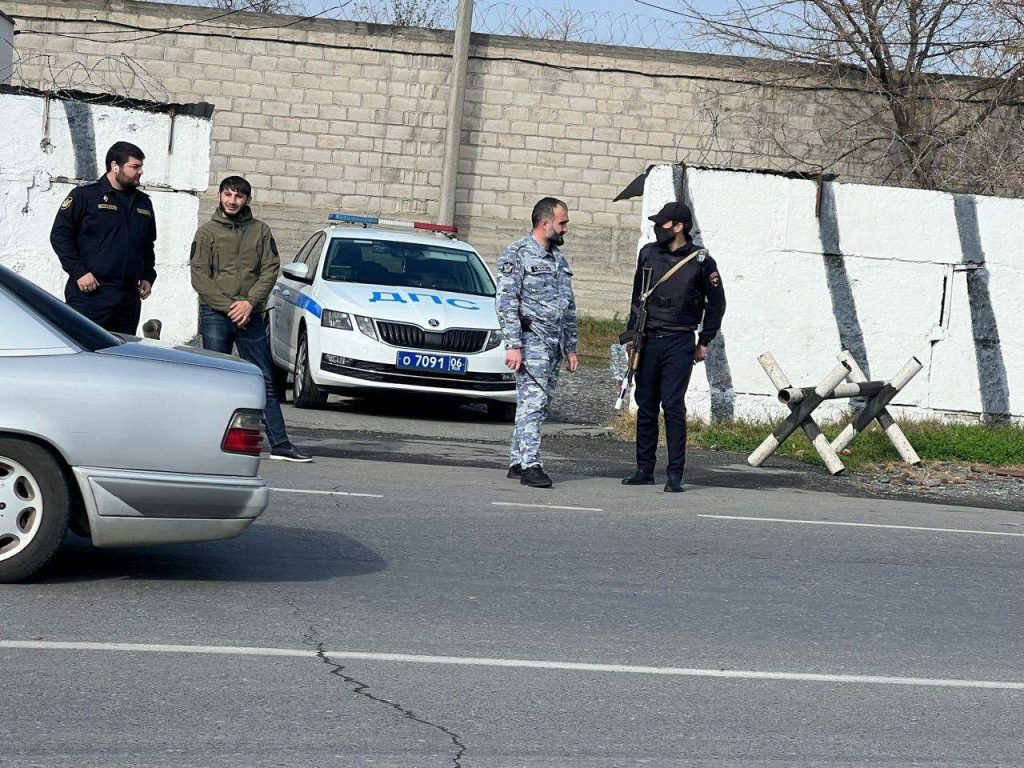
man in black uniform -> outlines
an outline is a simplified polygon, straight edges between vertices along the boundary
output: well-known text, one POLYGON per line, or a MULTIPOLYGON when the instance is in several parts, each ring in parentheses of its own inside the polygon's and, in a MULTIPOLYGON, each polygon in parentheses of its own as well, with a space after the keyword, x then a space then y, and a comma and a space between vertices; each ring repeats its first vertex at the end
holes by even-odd
POLYGON ((154 212, 150 197, 137 189, 143 170, 144 154, 140 148, 127 142, 116 142, 108 151, 106 157, 106 174, 95 182, 75 188, 61 204, 51 231, 50 242, 69 278, 65 288, 66 303, 109 331, 135 335, 141 312, 141 300, 148 298, 156 278, 154 244, 157 236, 154 212))
POLYGON ((647 320, 641 356, 635 379, 637 404, 636 471, 621 482, 627 485, 653 485, 659 432, 658 421, 660 407, 664 409, 668 451, 666 492, 681 492, 686 446, 686 414, 684 398, 694 362, 705 361, 708 346, 720 329, 726 305, 725 294, 715 261, 705 250, 697 247, 690 237, 693 219, 691 210, 683 203, 669 203, 649 219, 654 222, 656 241, 641 248, 633 288, 630 315, 626 331, 621 338, 630 353, 640 309, 644 268, 651 268, 649 285, 653 288, 647 299, 647 320), (682 266, 669 274, 682 261, 682 266))

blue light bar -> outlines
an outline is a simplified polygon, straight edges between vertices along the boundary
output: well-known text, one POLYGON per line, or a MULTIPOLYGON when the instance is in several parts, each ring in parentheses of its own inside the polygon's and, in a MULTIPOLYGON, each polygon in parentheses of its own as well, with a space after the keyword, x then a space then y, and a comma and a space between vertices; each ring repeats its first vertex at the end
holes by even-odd
POLYGON ((375 225, 379 223, 379 218, 375 217, 349 214, 338 212, 333 212, 328 215, 328 220, 368 225, 375 225))

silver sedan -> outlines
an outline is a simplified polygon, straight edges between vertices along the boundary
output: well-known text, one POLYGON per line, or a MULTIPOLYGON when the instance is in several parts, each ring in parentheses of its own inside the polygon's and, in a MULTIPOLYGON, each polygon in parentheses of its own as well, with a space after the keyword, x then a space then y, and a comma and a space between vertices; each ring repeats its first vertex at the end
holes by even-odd
POLYGON ((264 384, 257 367, 233 358, 148 340, 112 335, 9 269, 0 266, 0 583, 23 579, 45 564, 55 553, 69 527, 101 548, 230 538, 243 532, 266 508, 270 493, 258 475, 264 384))

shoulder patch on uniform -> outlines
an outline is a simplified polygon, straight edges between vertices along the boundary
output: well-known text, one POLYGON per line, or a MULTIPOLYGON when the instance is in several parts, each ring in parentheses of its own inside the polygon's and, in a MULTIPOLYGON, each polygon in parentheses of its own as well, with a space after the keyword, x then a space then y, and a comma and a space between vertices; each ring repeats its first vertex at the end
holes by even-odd
POLYGON ((500 270, 502 274, 507 276, 512 275, 515 270, 516 266, 515 262, 509 259, 500 265, 500 270))
POLYGON ((721 281, 719 273, 716 271, 709 276, 709 280, 712 286, 716 288, 719 287, 721 281))
POLYGON ((194 258, 197 250, 197 242, 194 240, 191 245, 190 258, 194 258))
POLYGON ((703 263, 709 254, 706 249, 702 248, 697 253, 697 260, 699 263, 703 263))
POLYGON ((275 239, 271 235, 270 241, 270 245, 272 252, 275 257, 279 257, 279 251, 275 239))
POLYGON ((70 208, 73 203, 73 198, 69 195, 62 203, 60 207, 61 210, 66 210, 70 208))

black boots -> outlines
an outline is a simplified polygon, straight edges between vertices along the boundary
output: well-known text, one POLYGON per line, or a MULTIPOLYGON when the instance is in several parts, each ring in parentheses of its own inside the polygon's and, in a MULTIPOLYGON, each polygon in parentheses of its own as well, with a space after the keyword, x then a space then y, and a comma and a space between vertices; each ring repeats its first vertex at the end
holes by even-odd
POLYGON ((552 486, 552 480, 543 470, 540 465, 533 465, 522 470, 522 474, 520 480, 520 484, 536 488, 548 488, 552 486))
POLYGON ((507 473, 506 477, 510 479, 517 479, 521 478, 523 473, 521 465, 517 463, 510 466, 507 473))
MULTIPOLYGON (((624 485, 653 485, 655 482, 653 475, 645 473, 638 469, 620 482, 624 485)), ((682 476, 678 475, 669 475, 663 489, 665 492, 674 493, 683 492, 682 476)))
POLYGON ((644 473, 638 469, 632 474, 621 481, 622 484, 627 485, 653 485, 655 481, 654 480, 653 474, 644 473))
POLYGON ((677 475, 669 475, 663 489, 665 492, 674 493, 678 493, 683 491, 682 477, 677 475))

